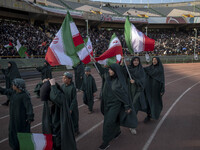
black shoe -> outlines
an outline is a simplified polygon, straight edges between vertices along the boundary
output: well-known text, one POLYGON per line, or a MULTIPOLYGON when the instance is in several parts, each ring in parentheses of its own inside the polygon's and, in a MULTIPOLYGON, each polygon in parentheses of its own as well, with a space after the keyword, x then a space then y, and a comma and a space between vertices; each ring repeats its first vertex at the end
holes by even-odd
POLYGON ((110 145, 108 144, 110 143, 106 143, 104 141, 98 149, 100 150, 104 150, 108 149, 110 145))
POLYGON ((114 139, 116 139, 121 135, 121 131, 120 131, 115 135, 114 139))
POLYGON ((149 116, 148 116, 144 119, 144 123, 148 123, 150 121, 151 117, 149 116))
POLYGON ((9 100, 6 101, 6 102, 1 105, 5 106, 8 106, 9 104, 9 100))

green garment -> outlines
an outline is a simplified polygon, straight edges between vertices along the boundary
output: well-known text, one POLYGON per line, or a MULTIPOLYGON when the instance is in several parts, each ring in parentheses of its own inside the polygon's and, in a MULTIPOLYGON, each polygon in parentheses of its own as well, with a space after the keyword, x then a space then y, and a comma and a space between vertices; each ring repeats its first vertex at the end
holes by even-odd
POLYGON ((128 67, 129 71, 131 75, 131 77, 135 82, 134 84, 130 83, 130 79, 129 77, 126 69, 124 65, 123 70, 125 77, 126 79, 127 77, 127 82, 128 88, 131 98, 133 105, 135 109, 136 113, 137 114, 139 110, 143 111, 146 110, 147 104, 146 106, 146 102, 144 96, 145 78, 145 73, 143 68, 139 57, 133 57, 131 61, 131 63, 128 67), (138 58, 139 62, 138 66, 134 66, 133 61, 138 58))
POLYGON ((81 89, 82 84, 83 80, 84 70, 84 66, 82 62, 81 62, 75 67, 73 67, 75 76, 75 84, 77 89, 81 89))
POLYGON ((104 115, 103 136, 103 141, 107 143, 109 143, 120 131, 120 126, 122 126, 132 128, 136 128, 137 124, 137 119, 136 114, 132 105, 128 94, 128 90, 126 85, 124 76, 123 75, 118 64, 113 64, 109 67, 116 73, 113 77, 110 77, 107 69, 102 68, 100 64, 96 63, 97 66, 100 72, 100 74, 103 80, 102 99, 101 110, 104 115), (125 111, 129 109, 132 109, 131 113, 127 114, 125 111))
POLYGON ((37 69, 37 71, 41 72, 41 77, 42 81, 45 79, 51 78, 50 79, 52 78, 52 73, 51 66, 47 63, 48 64, 40 67, 35 68, 37 69))
POLYGON ((8 63, 12 65, 6 69, 2 69, 2 73, 5 75, 6 83, 6 87, 7 89, 11 88, 12 83, 13 79, 17 78, 21 78, 21 76, 17 67, 16 63, 13 61, 9 61, 8 63))
POLYGON ((150 116, 154 119, 158 119, 162 110, 163 106, 162 99, 162 95, 164 94, 165 90, 165 84, 164 73, 164 69, 162 63, 158 57, 153 57, 157 59, 158 63, 155 65, 152 64, 148 67, 144 68, 144 69, 146 73, 146 78, 145 85, 146 83, 145 90, 146 101, 148 105, 147 110, 147 114, 152 115, 150 116))
POLYGON ((73 124, 71 118, 67 101, 63 91, 61 87, 57 84, 53 86, 51 86, 49 81, 46 81, 41 88, 41 100, 44 101, 43 119, 42 123, 46 123, 44 124, 43 125, 43 134, 44 132, 48 133, 52 133, 53 135, 53 139, 54 149, 63 150, 76 150, 76 143, 74 133, 73 124))
POLYGON ((51 86, 50 98, 60 109, 60 125, 61 131, 60 129, 61 135, 61 150, 65 150, 69 149, 72 150, 76 150, 76 143, 74 133, 73 124, 70 113, 69 114, 69 109, 67 101, 66 102, 67 96, 66 98, 61 88, 57 88, 59 87, 55 85, 53 86, 51 86))
POLYGON ((90 111, 93 111, 94 98, 93 94, 97 91, 97 89, 96 85, 95 80, 91 74, 87 76, 88 75, 84 74, 83 79, 83 83, 81 89, 84 93, 83 95, 83 99, 84 105, 85 103, 88 107, 90 111))
POLYGON ((77 98, 76 89, 73 82, 72 81, 70 85, 66 85, 64 84, 62 85, 62 89, 65 95, 66 98, 67 96, 67 101, 69 108, 70 111, 72 111, 71 116, 73 122, 75 133, 79 131, 79 123, 78 125, 79 119, 79 114, 78 107, 77 98))
POLYGON ((0 88, 0 93, 4 95, 9 95, 10 97, 10 105, 9 112, 10 116, 9 125, 9 143, 10 147, 14 150, 19 150, 19 144, 17 136, 17 133, 29 133, 30 131, 30 122, 34 120, 34 117, 33 110, 29 94, 25 91, 18 93, 10 89, 6 89, 0 88))
POLYGON ((60 109, 55 103, 50 100, 50 94, 51 88, 49 80, 42 85, 42 86, 40 90, 41 100, 42 101, 44 102, 43 108, 42 121, 42 130, 44 134, 53 134, 53 141, 54 145, 53 145, 55 149, 61 146, 60 126, 60 109))

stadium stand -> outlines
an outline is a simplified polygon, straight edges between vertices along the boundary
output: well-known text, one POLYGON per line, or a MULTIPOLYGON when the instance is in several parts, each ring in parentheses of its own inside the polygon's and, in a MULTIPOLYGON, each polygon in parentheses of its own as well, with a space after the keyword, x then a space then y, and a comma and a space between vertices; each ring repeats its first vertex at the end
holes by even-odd
MULTIPOLYGON (((55 12, 49 12, 38 6, 43 6, 41 3, 37 4, 33 4, 33 0, 24 0, 18 1, 12 0, 17 4, 21 2, 32 2, 25 4, 36 10, 34 11, 41 10, 36 13, 28 12, 24 9, 27 15, 24 19, 17 19, 17 13, 22 14, 22 10, 8 8, 8 12, 13 14, 7 17, 5 12, 3 17, 0 14, 0 54, 2 58, 11 57, 19 57, 14 47, 8 48, 3 47, 10 42, 15 45, 17 40, 19 40, 21 44, 27 48, 28 56, 40 57, 45 55, 48 47, 58 30, 65 15, 64 11, 69 10, 75 13, 75 21, 83 38, 87 35, 85 18, 89 19, 89 35, 91 38, 94 50, 96 55, 100 55, 102 53, 108 48, 109 40, 114 32, 117 34, 122 44, 125 53, 128 53, 123 33, 124 33, 123 24, 127 15, 133 16, 133 21, 138 18, 139 20, 138 14, 147 14, 147 19, 133 22, 138 29, 145 32, 145 27, 148 26, 148 36, 156 40, 155 51, 151 54, 158 55, 189 55, 194 53, 194 27, 200 28, 197 24, 173 24, 167 25, 165 19, 162 25, 148 23, 148 16, 153 18, 167 16, 181 16, 185 13, 193 14, 194 7, 196 11, 194 16, 198 16, 200 12, 200 5, 190 6, 186 3, 172 6, 172 5, 167 6, 161 5, 150 5, 149 8, 143 6, 147 5, 138 5, 126 7, 121 7, 117 5, 111 5, 107 3, 103 5, 100 3, 81 3, 64 0, 47 0, 44 7, 53 8, 55 12), (111 17, 107 20, 98 20, 96 16, 90 10, 102 12, 105 16, 111 17), (59 14, 55 13, 57 8, 64 8, 63 13, 59 14), (118 21, 112 22, 113 17, 119 16, 118 21), (76 18, 76 12, 79 12, 80 18, 76 18), (95 20, 89 18, 92 14, 94 19, 95 20), (60 23, 55 19, 60 18, 60 23)), ((196 50, 199 52, 198 39, 196 50)))

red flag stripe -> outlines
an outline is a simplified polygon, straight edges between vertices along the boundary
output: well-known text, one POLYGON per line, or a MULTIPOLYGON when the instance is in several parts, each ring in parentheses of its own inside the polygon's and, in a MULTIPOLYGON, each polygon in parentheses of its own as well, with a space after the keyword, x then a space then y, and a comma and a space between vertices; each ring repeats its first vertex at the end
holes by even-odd
POLYGON ((51 134, 44 134, 46 139, 46 143, 47 141, 46 146, 44 149, 45 150, 52 150, 53 147, 52 136, 51 134))
POLYGON ((154 50, 155 40, 148 37, 144 34, 144 43, 143 41, 144 47, 144 51, 153 51, 154 50))
POLYGON ((117 45, 119 46, 112 47, 108 50, 106 51, 100 56, 94 59, 97 61, 101 60, 105 60, 105 59, 113 57, 119 54, 123 55, 122 49, 121 45, 117 45))
POLYGON ((73 42, 75 46, 75 47, 79 45, 84 43, 84 42, 79 32, 77 35, 73 36, 73 42))
MULTIPOLYGON (((87 63, 91 62, 91 58, 90 55, 87 56, 81 61, 85 64, 89 64, 87 63)), ((93 51, 92 50, 90 54, 91 54, 92 57, 93 55, 93 51)))
POLYGON ((59 60, 55 53, 52 51, 50 47, 49 47, 45 57, 45 61, 46 59, 47 61, 51 66, 55 66, 60 65, 59 60))

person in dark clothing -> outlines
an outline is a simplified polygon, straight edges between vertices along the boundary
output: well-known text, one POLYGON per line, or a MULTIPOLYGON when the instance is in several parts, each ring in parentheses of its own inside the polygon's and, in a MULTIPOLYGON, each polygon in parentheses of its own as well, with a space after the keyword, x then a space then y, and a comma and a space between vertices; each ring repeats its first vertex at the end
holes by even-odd
POLYGON ((82 62, 80 60, 80 63, 75 67, 73 67, 75 76, 75 83, 76 87, 78 90, 79 92, 80 90, 82 85, 84 72, 84 66, 82 62))
MULTIPOLYGON (((125 66, 123 66, 123 72, 127 81, 128 90, 134 107, 137 115, 139 110, 141 111, 145 111, 147 106, 146 103, 144 95, 145 79, 145 73, 143 68, 139 57, 133 57, 131 60, 130 65, 128 67, 129 73, 130 71, 131 79, 130 78, 128 74, 127 70, 125 66)), ((130 130, 132 134, 137 134, 136 129, 130 129, 130 130)), ((123 58, 122 61, 123 63, 123 58)), ((121 64, 123 64, 122 62, 121 64)))
POLYGON ((94 101, 95 93, 97 90, 97 89, 96 85, 95 80, 91 74, 91 69, 90 67, 86 67, 85 69, 85 73, 83 77, 83 81, 81 89, 83 92, 83 99, 84 105, 85 103, 88 107, 89 112, 87 113, 89 114, 93 113, 93 109, 94 101))
POLYGON ((56 82, 55 84, 55 79, 51 79, 51 80, 44 82, 44 83, 41 88, 40 92, 41 96, 41 100, 44 101, 43 111, 42 124, 42 130, 44 134, 52 134, 53 136, 53 146, 54 150, 77 150, 76 145, 74 129, 73 124, 70 113, 70 110, 68 106, 68 102, 66 99, 69 97, 65 97, 64 91, 62 89, 56 82))
POLYGON ((12 89, 5 89, 0 87, 0 93, 4 95, 9 95, 10 97, 10 111, 9 130, 9 143, 10 147, 14 150, 19 150, 19 144, 17 136, 17 133, 21 132, 24 133, 29 133, 30 131, 30 125, 31 123, 34 119, 33 109, 32 106, 29 93, 26 90, 25 85, 25 81, 22 79, 17 78, 15 79, 14 79, 12 83, 13 83, 12 89))
MULTIPOLYGON (((36 70, 40 72, 41 72, 41 77, 42 81, 46 79, 51 79, 52 77, 52 72, 50 64, 45 60, 44 63, 44 65, 39 67, 36 67, 36 70)), ((40 96, 40 89, 43 84, 43 82, 39 82, 36 86, 34 90, 34 91, 39 99, 40 96)))
POLYGON ((159 58, 160 57, 153 57, 152 60, 152 64, 144 69, 146 73, 145 90, 145 94, 147 106, 147 111, 146 109, 147 116, 144 121, 145 123, 149 121, 150 121, 151 118, 157 120, 159 117, 163 107, 162 98, 163 94, 164 96, 165 88, 165 84, 164 69, 162 63, 159 58))
POLYGON ((128 89, 131 97, 131 99, 133 103, 136 113, 137 114, 139 110, 141 111, 145 111, 146 109, 146 104, 144 96, 145 78, 145 73, 143 68, 139 57, 133 57, 129 66, 128 65, 128 69, 130 73, 132 80, 130 78, 127 71, 125 66, 124 65, 123 70, 125 77, 127 80, 128 89))
POLYGON ((74 127, 76 137, 80 132, 79 131, 79 123, 78 125, 79 119, 79 115, 77 99, 76 89, 72 80, 73 76, 70 72, 65 72, 63 76, 63 80, 62 78, 64 84, 62 85, 62 89, 65 95, 66 98, 67 96, 68 107, 69 105, 70 112, 72 119, 74 127))
MULTIPOLYGON (((2 69, 2 73, 5 75, 6 85, 6 89, 12 89, 12 81, 16 78, 21 78, 21 76, 19 72, 18 68, 15 62, 13 61, 9 61, 8 64, 8 68, 6 69, 2 69)), ((2 105, 8 106, 9 104, 9 95, 7 96, 8 100, 4 103, 2 105)))
POLYGON ((100 145, 99 150, 103 150, 107 149, 110 145, 109 144, 111 140, 119 136, 121 132, 120 130, 120 126, 122 126, 130 128, 136 128, 137 126, 137 119, 135 111, 129 96, 125 78, 123 74, 119 65, 117 64, 111 64, 109 68, 110 69, 103 68, 100 64, 96 63, 103 81, 102 97, 101 106, 101 112, 102 112, 104 116, 103 135, 103 143, 100 145))

